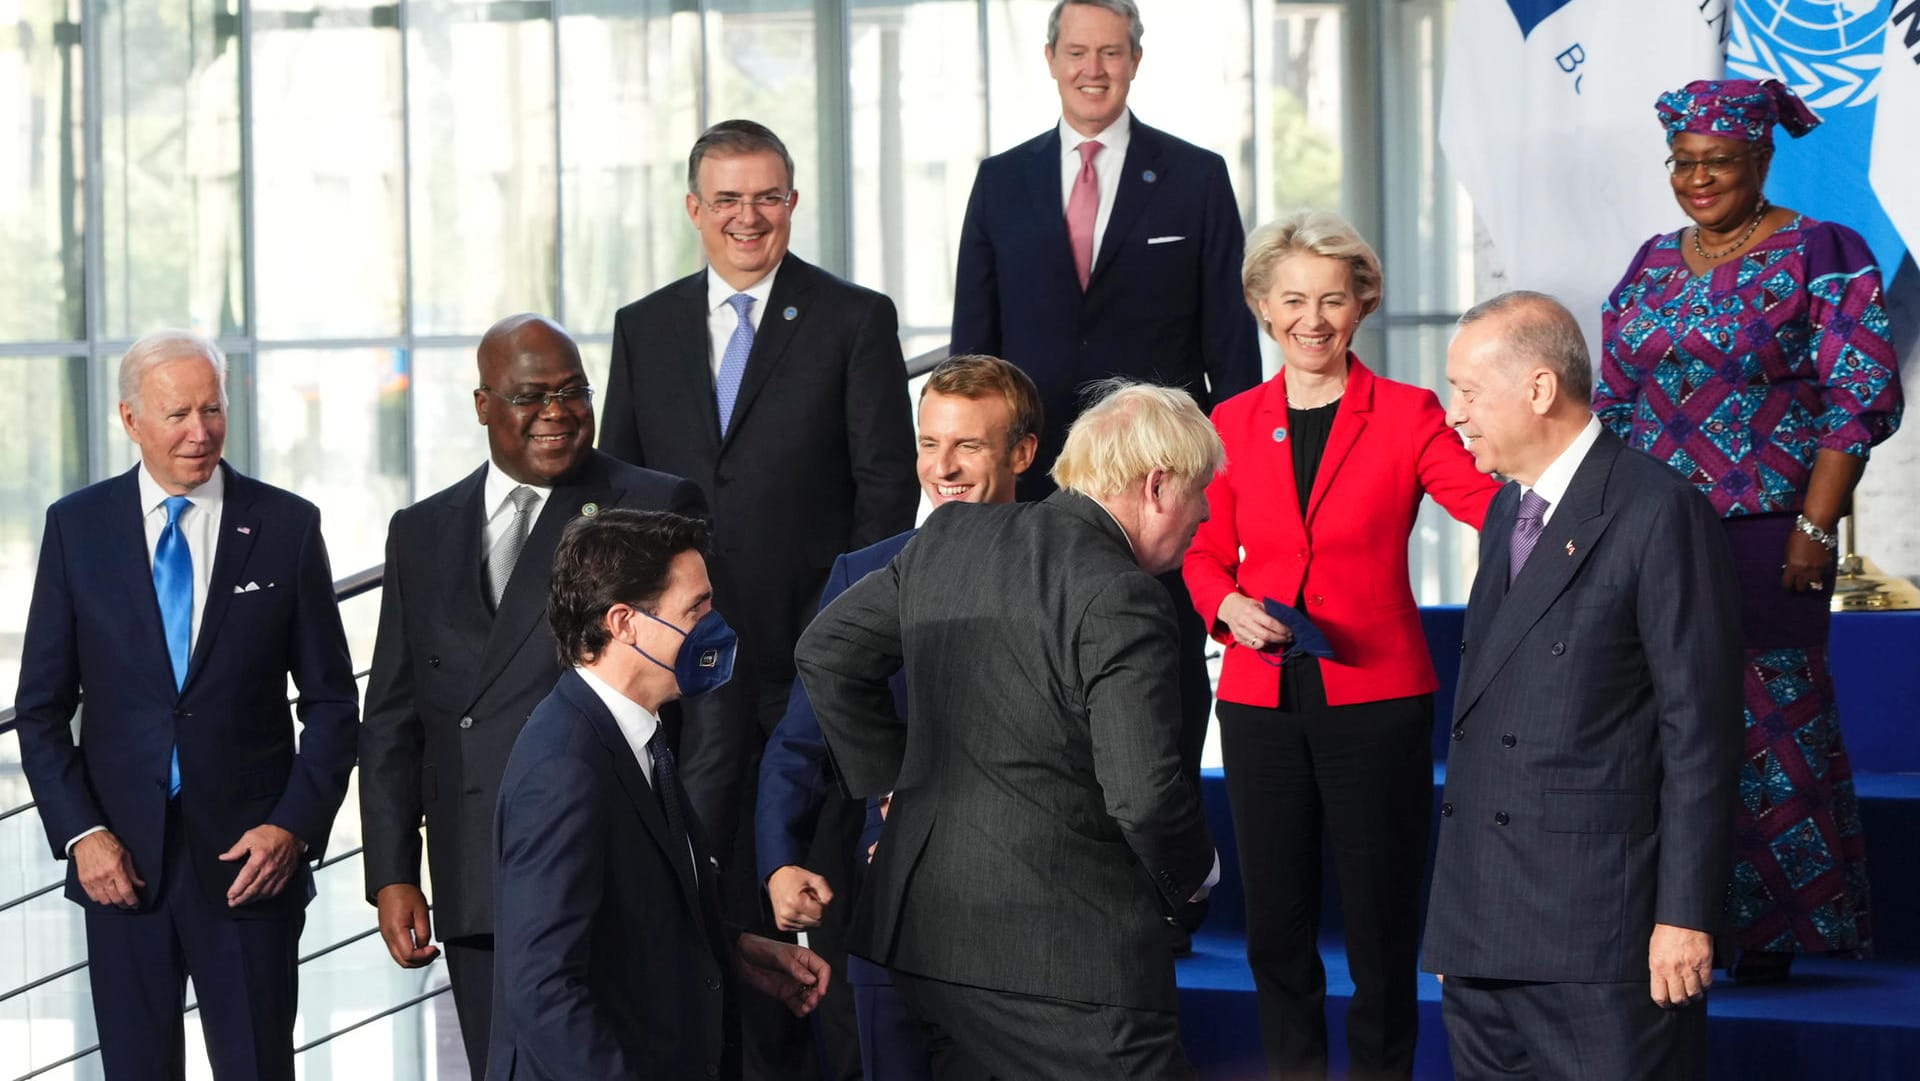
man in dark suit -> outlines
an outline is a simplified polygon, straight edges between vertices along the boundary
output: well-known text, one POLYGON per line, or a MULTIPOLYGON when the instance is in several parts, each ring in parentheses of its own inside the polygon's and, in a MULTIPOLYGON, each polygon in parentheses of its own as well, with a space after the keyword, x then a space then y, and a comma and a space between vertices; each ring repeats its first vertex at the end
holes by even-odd
POLYGON ((487 1076, 498 1081, 738 1078, 741 1074, 734 984, 741 978, 802 1018, 816 1006, 831 981, 827 965, 807 949, 735 931, 720 920, 712 873, 659 716, 673 699, 707 693, 727 682, 734 665, 734 634, 714 608, 703 556, 708 528, 698 520, 668 513, 614 510, 570 522, 555 552, 548 613, 556 649, 573 663, 527 721, 508 760, 497 813, 496 1005, 487 1076))
MULTIPOLYGON (((892 301, 813 267, 787 251, 796 204, 791 157, 775 134, 754 122, 730 119, 704 132, 690 152, 686 208, 703 244, 707 267, 624 308, 617 314, 611 373, 602 419, 601 449, 623 460, 689 477, 702 487, 713 513, 716 602, 740 624, 741 676, 712 700, 688 708, 713 715, 687 725, 681 748, 688 796, 722 863, 728 913, 743 924, 761 924, 752 853, 755 785, 764 741, 784 712, 793 677, 792 649, 837 555, 878 542, 912 526, 917 507, 910 405, 892 301)), ((749 1005, 748 1075, 796 1076, 805 1070, 804 1036, 777 1014, 749 1005)), ((822 816, 823 852, 850 852, 864 809, 835 796, 822 816)), ((837 916, 811 938, 834 960, 837 916)), ((826 1008, 852 1029, 850 1004, 838 995, 826 1008)))
POLYGON ((1480 469, 1511 478, 1489 508, 1469 607, 1425 943, 1424 968, 1444 975, 1443 1010, 1457 1078, 1698 1079, 1706 1074, 1706 991, 1711 982, 1711 936, 1722 915, 1742 725, 1737 587, 1717 513, 1681 476, 1604 432, 1589 412, 1592 370, 1578 324, 1559 303, 1539 294, 1513 292, 1468 311, 1449 353, 1450 422, 1462 432, 1480 469))
MULTIPOLYGON (((1142 56, 1140 17, 1133 0, 1059 0, 1049 19, 1046 56, 1062 102, 1059 126, 981 163, 963 225, 955 279, 952 351, 1003 356, 1028 372, 1039 387, 1053 435, 1042 439, 1034 469, 1021 480, 1020 498, 1037 500, 1051 491, 1050 470, 1088 382, 1114 375, 1187 389, 1204 410, 1261 382, 1256 328, 1244 299, 1240 274, 1245 233, 1223 158, 1137 121, 1125 104, 1142 56)), ((1205 661, 1206 631, 1178 574, 1164 578, 1181 629, 1181 759, 1196 785, 1211 700, 1205 661)))
POLYGON ((1055 469, 1062 489, 1042 503, 942 506, 896 559, 842 593, 807 629, 795 657, 843 782, 857 796, 893 792, 886 829, 856 906, 852 949, 887 968, 928 1033, 937 1078, 1193 1078, 1179 1041, 1173 965, 1164 945, 1164 917, 1208 888, 1218 865, 1196 793, 1181 770, 1172 727, 1174 626, 1166 592, 1152 577, 1178 565, 1207 509, 1205 487, 1224 459, 1217 436, 1189 396, 1176 390, 1133 384, 1117 390, 1081 416, 1055 469), (888 679, 905 664, 909 703, 906 720, 895 711, 888 679))
POLYGON ((292 1078, 298 943, 313 885, 308 863, 321 859, 355 759, 356 690, 315 506, 241 474, 220 460, 226 432, 225 360, 213 342, 185 332, 160 332, 137 341, 122 360, 120 418, 142 461, 130 471, 67 496, 50 507, 25 635, 17 698, 22 763, 56 858, 70 859, 66 895, 85 909, 90 981, 105 1073, 114 1079, 182 1077, 185 981, 192 976, 213 1076, 221 1079, 292 1078), (78 747, 69 723, 86 696, 78 747), (300 694, 296 712, 286 702, 289 674, 300 694))
POLYGON ((576 345, 561 327, 538 315, 521 314, 496 322, 479 343, 474 410, 488 434, 490 460, 463 480, 394 515, 389 531, 380 621, 360 738, 360 793, 367 897, 378 907, 380 930, 396 963, 410 968, 428 965, 441 951, 431 944, 437 921, 471 1074, 484 1077, 493 979, 492 821, 506 759, 526 719, 562 673, 544 613, 553 552, 567 521, 617 506, 704 514, 704 501, 691 481, 626 464, 594 450, 591 393, 576 345), (421 886, 422 817, 430 834, 434 916, 421 886))
MULTIPOLYGON (((972 355, 949 357, 933 369, 922 389, 918 421, 918 471, 921 487, 931 504, 1013 502, 1017 477, 1031 465, 1042 421, 1037 389, 1019 368, 993 357, 972 355)), ((825 738, 803 685, 795 682, 787 713, 769 740, 761 768, 756 820, 756 854, 777 927, 784 932, 816 928, 837 896, 830 879, 810 858, 816 823, 833 782, 825 738)), ((928 1051, 917 1022, 893 988, 887 969, 850 955, 843 970, 854 995, 863 1073, 868 1078, 907 1081, 929 1077, 928 1051)), ((820 600, 823 609, 856 581, 886 566, 916 534, 911 530, 837 559, 820 600)), ((870 801, 866 827, 855 850, 854 875, 839 881, 843 891, 859 885, 865 855, 878 841, 886 807, 884 799, 870 801)), ((897 714, 905 716, 906 691, 904 673, 889 681, 897 714)))

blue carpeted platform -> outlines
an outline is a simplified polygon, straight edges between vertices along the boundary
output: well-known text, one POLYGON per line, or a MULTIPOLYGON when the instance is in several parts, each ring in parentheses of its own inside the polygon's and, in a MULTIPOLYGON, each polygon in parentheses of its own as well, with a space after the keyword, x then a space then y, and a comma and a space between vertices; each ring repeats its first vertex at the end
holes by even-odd
MULTIPOLYGON (((1803 958, 1787 986, 1743 988, 1723 982, 1710 998, 1713 1078, 1795 1081, 1920 1079, 1920 858, 1920 704, 1920 612, 1844 614, 1836 617, 1832 641, 1833 667, 1868 840, 1878 952, 1871 962, 1803 958)), ((1208 1081, 1263 1077, 1252 981, 1243 956, 1244 917, 1230 815, 1221 770, 1209 770, 1203 780, 1204 801, 1222 853, 1223 878, 1194 957, 1179 964, 1184 1031, 1190 1055, 1208 1081)), ((1329 979, 1329 1028, 1336 1078, 1344 1058, 1344 1011, 1352 989, 1339 939, 1339 905, 1329 869, 1322 951, 1329 979)), ((1443 686, 1435 701, 1438 720, 1450 715, 1463 609, 1443 606, 1422 613, 1443 686)), ((1439 985, 1424 981, 1416 1075, 1424 1081, 1452 1078, 1439 1013, 1439 985)), ((1445 778, 1446 723, 1436 723, 1435 803, 1445 778)))

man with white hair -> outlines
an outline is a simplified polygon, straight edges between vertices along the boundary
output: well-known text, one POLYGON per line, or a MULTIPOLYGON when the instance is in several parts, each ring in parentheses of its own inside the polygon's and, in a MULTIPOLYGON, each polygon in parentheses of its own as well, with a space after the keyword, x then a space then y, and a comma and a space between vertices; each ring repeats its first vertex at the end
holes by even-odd
POLYGON ((243 475, 220 459, 227 427, 224 358, 212 341, 171 330, 135 342, 120 365, 120 418, 142 461, 131 470, 68 495, 49 508, 26 630, 16 702, 22 763, 55 857, 69 860, 66 895, 84 909, 91 988, 105 1075, 113 1080, 184 1077, 183 1016, 185 980, 192 976, 208 1055, 215 1079, 292 1079, 298 938, 313 888, 309 863, 321 859, 354 762, 358 699, 315 506, 243 475), (78 744, 69 724, 86 696, 78 744), (297 711, 288 709, 288 676, 299 691, 297 711))
POLYGON ((888 820, 856 909, 850 951, 893 969, 896 985, 927 1028, 936 1077, 1193 1078, 1179 1041, 1175 984, 1164 918, 1211 887, 1218 864, 1195 790, 1182 771, 1171 715, 1177 693, 1174 612, 1156 576, 1178 566, 1207 508, 1205 488, 1224 460, 1215 431, 1185 391, 1113 381, 1074 426, 1053 472, 1061 490, 1039 503, 950 504, 937 510, 897 558, 851 587, 821 613, 802 638, 795 658, 842 780, 854 797, 893 792, 888 820), (887 679, 905 664, 910 721, 895 711, 887 679))

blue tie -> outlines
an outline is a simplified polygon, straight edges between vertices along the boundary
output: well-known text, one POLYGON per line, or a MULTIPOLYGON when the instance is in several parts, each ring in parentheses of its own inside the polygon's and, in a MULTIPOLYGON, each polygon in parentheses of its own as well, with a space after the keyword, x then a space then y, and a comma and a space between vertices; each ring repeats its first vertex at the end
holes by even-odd
POLYGON ((716 388, 720 432, 723 438, 727 434, 733 409, 741 386, 747 361, 753 344, 754 332, 748 313, 755 298, 747 294, 737 293, 726 301, 737 313, 737 325, 726 345, 716 380, 716 388))
POLYGON ((669 827, 670 846, 677 848, 689 848, 688 832, 681 804, 681 793, 675 757, 667 743, 663 727, 658 727, 645 746, 653 765, 653 785, 669 827))
MULTIPOLYGON (((166 499, 167 521, 156 545, 153 567, 153 577, 177 692, 183 688, 190 658, 193 599, 193 561, 187 541, 179 527, 179 517, 190 504, 188 497, 175 495, 166 499)), ((178 795, 182 785, 177 746, 171 756, 169 791, 170 798, 178 795)))

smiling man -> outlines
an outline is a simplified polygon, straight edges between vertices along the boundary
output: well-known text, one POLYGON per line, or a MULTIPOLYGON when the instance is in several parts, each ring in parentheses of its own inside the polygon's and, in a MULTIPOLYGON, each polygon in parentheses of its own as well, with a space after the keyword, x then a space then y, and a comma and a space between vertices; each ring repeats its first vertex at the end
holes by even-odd
MULTIPOLYGON (((1204 410, 1261 382, 1256 330, 1242 295, 1243 224, 1223 158, 1140 122, 1128 108, 1129 90, 1143 60, 1141 20, 1134 0, 1059 0, 1049 18, 1045 55, 1060 98, 1061 122, 1053 129, 981 163, 966 213, 955 272, 952 350, 1002 356, 1032 375, 1052 424, 1019 488, 1021 499, 1043 499, 1052 489, 1047 477, 1067 430, 1080 412, 1080 390, 1090 381, 1117 375, 1187 390, 1204 410)), ((1189 778, 1196 784, 1212 699, 1205 661, 1206 631, 1178 574, 1163 578, 1180 623, 1180 746, 1189 778)), ((1187 930, 1198 923, 1198 910, 1181 916, 1187 930)), ((1175 934, 1175 950, 1185 950, 1184 936, 1175 934)))
POLYGON ((503 319, 486 333, 477 352, 479 384, 472 393, 476 420, 486 428, 491 458, 466 478, 392 517, 380 618, 361 738, 360 794, 367 896, 378 908, 380 930, 392 957, 401 967, 423 967, 444 951, 471 1075, 484 1076, 491 1015, 495 924, 491 849, 493 813, 507 758, 526 720, 562 673, 545 614, 553 552, 568 521, 615 507, 703 514, 705 502, 692 482, 620 462, 593 449, 592 393, 576 345, 560 327, 539 315, 521 314, 503 319), (422 818, 432 839, 428 854, 434 887, 432 914, 421 882, 422 818))
MULTIPOLYGON (((775 133, 752 121, 729 119, 704 132, 689 154, 686 208, 708 266, 623 308, 617 315, 600 447, 620 459, 692 478, 701 486, 713 511, 715 603, 738 622, 741 672, 725 690, 687 709, 715 715, 687 725, 680 750, 686 790, 727 883, 731 918, 769 930, 754 903, 753 800, 762 747, 784 711, 793 677, 792 651, 836 556, 905 531, 917 510, 910 406, 893 302, 808 264, 788 251, 793 216, 802 204, 790 155, 775 133)), ((806 1076, 804 1037, 781 1012, 749 1000, 746 1061, 748 1077, 806 1076)), ((860 807, 836 799, 827 816, 850 847, 860 825, 860 807)), ((835 994, 821 1011, 851 1027, 850 1004, 835 994)), ((812 941, 837 963, 830 925, 812 941)))

